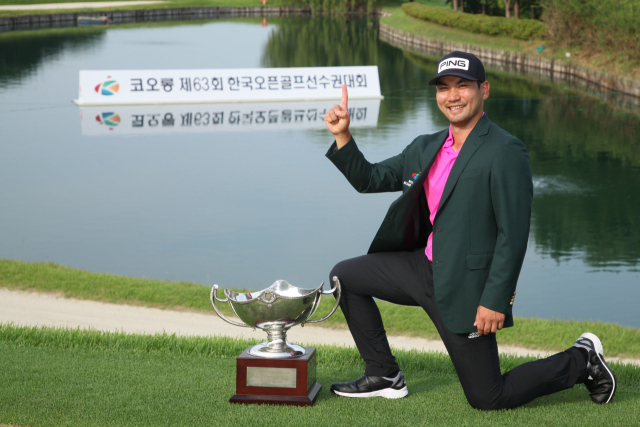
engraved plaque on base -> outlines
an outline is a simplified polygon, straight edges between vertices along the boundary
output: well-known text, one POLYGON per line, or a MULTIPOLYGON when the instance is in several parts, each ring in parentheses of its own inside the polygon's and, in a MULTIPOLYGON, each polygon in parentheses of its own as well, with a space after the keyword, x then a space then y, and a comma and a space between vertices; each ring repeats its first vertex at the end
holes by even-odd
POLYGON ((297 370, 294 368, 281 368, 259 367, 253 367, 249 366, 247 369, 247 386, 266 387, 296 388, 297 374, 297 370))
POLYGON ((308 406, 312 405, 321 387, 316 381, 316 349, 312 347, 304 347, 305 354, 295 357, 271 359, 249 354, 250 346, 237 358, 236 381, 236 394, 230 399, 230 403, 249 404, 263 404, 308 406))

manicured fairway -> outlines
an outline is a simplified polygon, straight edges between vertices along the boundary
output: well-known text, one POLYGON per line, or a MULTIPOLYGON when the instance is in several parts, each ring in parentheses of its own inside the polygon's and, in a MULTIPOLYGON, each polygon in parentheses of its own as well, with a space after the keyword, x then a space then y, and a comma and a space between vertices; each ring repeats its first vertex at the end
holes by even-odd
MULTIPOLYGON (((172 336, 143 336, 45 328, 37 329, 0 325, 0 423, 19 426, 201 426, 358 426, 471 425, 476 426, 525 425, 637 425, 640 421, 640 368, 615 366, 620 385, 613 404, 601 406, 591 403, 583 386, 539 399, 521 408, 497 412, 479 412, 467 404, 449 358, 443 355, 414 352, 397 352, 399 362, 406 374, 410 396, 399 400, 337 398, 329 393, 330 382, 352 380, 362 374, 363 367, 354 350, 334 347, 319 347, 318 380, 323 386, 316 404, 310 408, 232 405, 227 402, 235 388, 235 356, 250 342, 221 338, 180 338, 172 336)), ((502 368, 509 369, 527 359, 506 357, 502 368)))

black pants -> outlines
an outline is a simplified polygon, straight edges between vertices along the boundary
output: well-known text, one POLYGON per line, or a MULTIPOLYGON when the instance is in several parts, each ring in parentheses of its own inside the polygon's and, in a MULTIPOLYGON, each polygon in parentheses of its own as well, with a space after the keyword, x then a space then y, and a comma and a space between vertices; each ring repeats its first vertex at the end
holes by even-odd
POLYGON ((495 333, 470 339, 468 334, 459 334, 449 331, 443 322, 436 304, 432 270, 422 248, 412 252, 395 252, 371 254, 343 261, 333 268, 330 277, 337 276, 342 284, 342 296, 340 304, 357 347, 366 364, 365 375, 386 376, 396 372, 399 368, 391 352, 380 313, 373 297, 393 303, 411 306, 421 306, 427 313, 435 325, 450 355, 468 401, 473 408, 487 410, 513 408, 522 405, 538 397, 570 388, 577 383, 583 383, 587 376, 585 356, 578 349, 572 348, 544 359, 525 363, 502 375, 500 371, 499 357, 495 333))

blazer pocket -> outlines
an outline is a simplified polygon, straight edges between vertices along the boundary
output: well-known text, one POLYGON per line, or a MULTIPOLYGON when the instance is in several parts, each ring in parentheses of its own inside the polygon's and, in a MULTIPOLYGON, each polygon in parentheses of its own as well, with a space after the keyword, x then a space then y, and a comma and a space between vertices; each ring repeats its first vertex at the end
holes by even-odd
POLYGON ((485 269, 490 268, 493 260, 494 253, 468 254, 466 260, 468 270, 474 270, 485 269))

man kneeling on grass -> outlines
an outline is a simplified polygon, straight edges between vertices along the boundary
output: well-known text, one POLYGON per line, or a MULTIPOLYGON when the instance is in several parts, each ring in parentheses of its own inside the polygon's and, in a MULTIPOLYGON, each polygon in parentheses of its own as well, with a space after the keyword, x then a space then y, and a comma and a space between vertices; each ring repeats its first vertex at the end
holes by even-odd
POLYGON ((340 396, 401 398, 408 394, 403 374, 391 352, 375 298, 402 305, 421 306, 433 321, 449 353, 469 403, 473 408, 491 410, 517 407, 537 398, 584 383, 595 403, 609 403, 616 390, 616 378, 604 360, 602 344, 595 335, 586 332, 567 350, 547 358, 523 364, 502 376, 495 332, 513 325, 512 310, 517 280, 523 263, 529 233, 533 188, 529 157, 524 144, 492 122, 483 112, 483 105, 490 92, 483 65, 475 55, 457 51, 445 56, 438 64, 436 75, 428 84, 436 86, 436 99, 440 110, 450 122, 449 128, 435 134, 419 136, 397 155, 374 165, 366 160, 350 134, 347 89, 343 86, 343 102, 327 112, 324 123, 336 138, 327 155, 357 191, 364 193, 402 191, 402 195, 391 205, 367 255, 339 262, 329 276, 338 276, 343 289, 340 305, 361 356, 366 363, 365 374, 353 382, 332 384, 331 391, 340 396))

